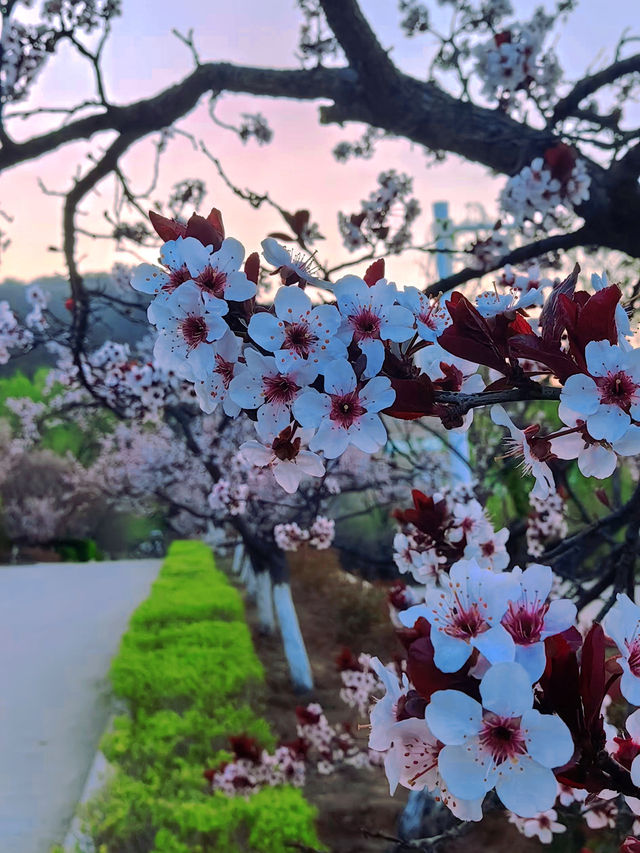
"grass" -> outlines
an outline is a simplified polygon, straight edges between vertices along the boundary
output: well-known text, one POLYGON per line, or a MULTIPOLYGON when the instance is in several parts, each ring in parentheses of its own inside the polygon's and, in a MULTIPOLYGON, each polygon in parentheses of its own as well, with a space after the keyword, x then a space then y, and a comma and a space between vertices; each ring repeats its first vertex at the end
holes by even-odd
POLYGON ((265 789, 248 798, 210 794, 202 771, 228 758, 228 736, 245 732, 270 749, 275 741, 267 723, 258 713, 264 672, 252 646, 239 595, 215 567, 209 548, 198 542, 175 542, 146 601, 136 611, 112 666, 111 677, 115 693, 127 702, 131 713, 117 717, 101 748, 116 771, 111 781, 85 808, 84 819, 98 853, 281 853, 290 841, 318 848, 314 824, 315 812, 299 790, 288 787, 265 789))

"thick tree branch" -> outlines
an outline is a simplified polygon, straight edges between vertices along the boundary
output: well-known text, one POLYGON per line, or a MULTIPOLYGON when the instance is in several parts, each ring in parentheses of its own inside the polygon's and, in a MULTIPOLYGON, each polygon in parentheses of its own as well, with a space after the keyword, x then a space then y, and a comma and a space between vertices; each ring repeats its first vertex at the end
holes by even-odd
POLYGON ((571 92, 557 103, 554 109, 551 123, 554 124, 570 116, 576 115, 574 111, 585 98, 607 85, 628 74, 640 72, 640 54, 636 54, 625 59, 615 62, 606 68, 580 80, 574 87, 571 92))
POLYGON ((400 76, 396 67, 380 44, 359 6, 357 0, 320 0, 328 22, 345 54, 351 67, 358 74, 358 83, 362 89, 375 95, 388 97, 399 84, 400 76))
POLYGON ((19 143, 5 143, 0 151, 0 171, 37 158, 75 140, 91 138, 96 133, 111 130, 127 133, 133 131, 140 137, 168 127, 191 111, 204 93, 224 91, 305 100, 328 99, 347 99, 354 96, 353 74, 346 69, 279 70, 233 65, 229 63, 207 63, 196 69, 180 82, 164 90, 155 96, 122 106, 111 106, 104 111, 69 123, 57 129, 19 143))

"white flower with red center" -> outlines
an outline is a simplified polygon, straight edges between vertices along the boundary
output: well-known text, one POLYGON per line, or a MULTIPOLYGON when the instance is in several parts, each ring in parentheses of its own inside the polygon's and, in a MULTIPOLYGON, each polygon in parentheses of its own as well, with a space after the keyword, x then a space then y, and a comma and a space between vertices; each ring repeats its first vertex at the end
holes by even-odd
POLYGON ((588 794, 587 790, 581 789, 573 788, 562 783, 558 783, 558 800, 560 804, 566 807, 571 805, 575 802, 582 802, 587 798, 588 794))
POLYGON ((260 440, 251 440, 242 444, 239 449, 240 457, 249 464, 264 468, 269 466, 277 483, 288 493, 295 493, 304 476, 322 477, 325 469, 321 457, 305 448, 313 434, 313 430, 295 429, 289 426, 277 434, 258 421, 256 428, 260 440))
MULTIPOLYGON (((459 391, 463 393, 479 393, 484 390, 485 384, 481 375, 477 372, 478 365, 464 359, 454 356, 446 351, 437 342, 418 351, 415 356, 414 361, 415 365, 433 381, 445 379, 449 390, 459 391)), ((472 409, 464 415, 462 426, 455 428, 453 432, 462 433, 467 431, 473 421, 474 410, 472 409)))
POLYGON ((561 414, 564 407, 585 420, 588 432, 594 439, 614 442, 622 438, 630 426, 632 420, 640 420, 640 350, 625 350, 606 341, 590 341, 585 348, 586 363, 590 375, 576 374, 569 377, 562 388, 560 408, 561 414))
POLYGON ((574 603, 566 599, 547 600, 553 583, 553 573, 549 566, 532 564, 526 569, 514 568, 510 575, 519 583, 520 589, 519 594, 510 600, 506 611, 501 621, 515 643, 515 661, 525 668, 534 684, 541 676, 547 663, 544 642, 546 638, 565 631, 574 624, 576 616, 576 607, 574 603))
POLYGON ((488 524, 483 507, 477 500, 473 499, 462 503, 458 502, 454 503, 453 510, 454 525, 447 533, 447 537, 450 542, 460 542, 464 537, 471 538, 485 530, 488 524))
POLYGON ((194 237, 178 238, 174 240, 165 242, 160 251, 160 259, 166 270, 150 264, 142 264, 137 267, 131 281, 132 287, 141 292, 152 295, 163 294, 167 296, 182 284, 193 279, 190 268, 198 269, 203 262, 209 257, 212 247, 205 247, 194 237))
POLYGON ((392 404, 395 398, 395 393, 387 377, 376 377, 365 383, 359 383, 349 362, 341 359, 329 363, 325 370, 324 381, 325 394, 312 388, 305 391, 293 403, 293 415, 303 427, 317 428, 317 433, 310 443, 311 450, 322 450, 326 458, 337 458, 351 445, 366 453, 376 452, 386 443, 386 430, 378 413, 392 404))
POLYGON ((345 343, 355 342, 366 357, 365 378, 374 377, 380 372, 384 359, 384 341, 405 342, 414 336, 414 318, 412 312, 396 303, 398 294, 395 286, 384 279, 379 280, 374 286, 368 287, 365 281, 354 275, 347 275, 340 279, 334 287, 339 309, 343 319, 343 324, 341 330, 345 343))
POLYGON ((241 302, 251 298, 256 295, 256 284, 248 279, 244 272, 239 270, 244 258, 244 247, 239 241, 233 238, 226 238, 218 251, 211 254, 206 257, 201 256, 196 263, 192 258, 187 264, 195 282, 206 291, 221 299, 241 302))
POLYGON ((416 553, 413 559, 413 563, 410 570, 414 578, 417 582, 426 586, 433 585, 439 582, 443 566, 446 562, 446 558, 437 554, 436 548, 425 548, 416 553))
POLYGON ((620 691, 627 701, 634 705, 640 705, 640 609, 625 593, 618 593, 617 602, 605 616, 602 623, 605 631, 615 642, 621 654, 619 662, 623 672, 620 682, 620 691))
POLYGON ((442 307, 438 299, 433 299, 415 287, 408 286, 399 292, 397 296, 398 302, 414 314, 417 334, 422 340, 433 343, 451 321, 447 308, 442 307))
POLYGON ((506 527, 494 533, 490 524, 486 524, 473 534, 473 538, 468 541, 464 551, 464 559, 474 559, 481 568, 496 571, 501 571, 506 568, 509 563, 509 555, 506 548, 506 543, 509 537, 509 531, 506 527))
POLYGON ((214 412, 221 403, 224 411, 229 417, 236 417, 240 411, 240 406, 232 400, 228 393, 230 383, 234 376, 242 349, 242 340, 229 329, 222 338, 214 343, 213 347, 214 355, 214 365, 212 370, 207 376, 196 382, 194 386, 201 410, 208 414, 214 412))
POLYGON ((528 673, 516 662, 502 662, 490 667, 480 683, 481 704, 460 691, 448 690, 435 692, 425 712, 425 719, 434 736, 445 744, 439 755, 439 770, 451 794, 466 799, 476 799, 495 787, 498 796, 506 807, 521 817, 532 817, 552 807, 556 799, 557 783, 551 768, 562 766, 570 760, 575 748, 569 730, 563 721, 555 715, 544 715, 533 709, 533 693, 528 673))
POLYGON ((515 824, 519 831, 526 837, 530 838, 537 837, 544 844, 548 844, 552 843, 554 833, 559 834, 566 831, 566 826, 558 822, 558 816, 555 809, 550 809, 536 815, 535 817, 523 819, 512 813, 509 816, 509 822, 515 824))
POLYGON ((438 769, 438 761, 443 745, 431 732, 424 719, 412 717, 396 722, 391 731, 392 739, 384 758, 384 765, 390 788, 390 794, 394 794, 399 784, 411 790, 419 791, 426 789, 450 809, 455 816, 462 820, 480 821, 482 817, 482 803, 484 795, 472 800, 465 800, 451 795, 438 769))
POLYGON ((608 828, 613 829, 616 825, 618 814, 618 807, 616 801, 612 798, 617 796, 615 792, 611 792, 613 796, 611 799, 602 798, 602 791, 599 796, 582 806, 581 810, 588 827, 593 830, 608 828))
POLYGON ((385 695, 374 704, 370 712, 370 720, 371 726, 369 740, 369 748, 380 751, 389 749, 393 738, 393 731, 398 721, 398 709, 401 698, 406 696, 409 690, 409 683, 405 674, 403 674, 401 683, 395 673, 383 665, 377 657, 372 657, 369 666, 376 674, 385 688, 385 695))
POLYGON ((213 371, 215 354, 212 344, 224 336, 229 328, 222 316, 228 312, 227 303, 204 292, 192 281, 181 285, 156 308, 155 323, 160 333, 154 347, 154 357, 160 367, 174 370, 185 379, 204 380, 213 371))
MULTIPOLYGON (((553 452, 558 458, 570 460, 577 459, 578 467, 583 476, 604 479, 612 475, 616 467, 618 456, 634 456, 640 454, 640 426, 631 423, 628 428, 618 440, 601 442, 592 439, 584 429, 552 439, 551 443, 553 452)), ((559 416, 569 426, 584 425, 584 420, 561 403, 559 407, 559 416)))
POLYGON ((320 373, 328 360, 346 356, 346 346, 336 335, 341 322, 340 314, 335 306, 319 305, 314 307, 308 295, 298 286, 284 286, 279 289, 274 300, 275 316, 268 312, 260 312, 253 315, 248 326, 249 335, 262 349, 274 353, 277 361, 289 367, 303 360, 308 360, 316 365, 320 373))
POLYGON ((402 533, 399 532, 395 534, 393 542, 394 556, 394 561, 398 569, 402 573, 411 572, 413 567, 414 557, 418 555, 416 543, 413 539, 402 533))
POLYGON ((302 361, 290 368, 276 362, 276 358, 264 356, 252 349, 246 349, 244 353, 246 365, 239 365, 229 387, 229 394, 232 400, 242 408, 248 410, 257 409, 258 422, 267 430, 278 433, 289 425, 291 418, 291 407, 306 386, 316 378, 318 371, 313 363, 302 361))
POLYGON ((290 277, 296 277, 301 281, 323 288, 331 288, 331 283, 319 278, 315 273, 319 270, 313 258, 300 254, 294 255, 273 238, 266 238, 261 244, 265 260, 275 267, 280 274, 283 281, 287 281, 290 277))
POLYGON ((518 581, 509 575, 495 573, 479 567, 475 561, 461 560, 453 565, 448 576, 441 578, 442 588, 427 589, 425 604, 412 606, 399 614, 400 621, 407 627, 412 627, 418 618, 423 617, 431 624, 431 639, 434 649, 434 663, 443 672, 455 672, 463 666, 475 648, 491 663, 514 660, 515 646, 512 638, 500 622, 505 613, 509 600, 517 596, 518 581))
POLYGON ((511 434, 509 456, 521 457, 521 464, 525 473, 532 473, 536 482, 530 494, 535 498, 543 499, 556 490, 551 469, 542 456, 543 445, 536 441, 536 437, 538 430, 537 426, 529 427, 523 430, 517 428, 502 406, 494 405, 491 409, 491 417, 494 423, 508 428, 511 434))

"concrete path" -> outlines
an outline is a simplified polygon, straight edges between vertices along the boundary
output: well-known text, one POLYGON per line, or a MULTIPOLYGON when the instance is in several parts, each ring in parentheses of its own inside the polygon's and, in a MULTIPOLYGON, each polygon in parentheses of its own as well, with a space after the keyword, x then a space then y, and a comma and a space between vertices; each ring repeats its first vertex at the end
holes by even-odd
POLYGON ((160 565, 159 559, 75 564, 43 564, 0 568, 0 853, 48 853, 52 844, 63 841, 109 713, 108 667, 133 610, 146 596, 160 565))

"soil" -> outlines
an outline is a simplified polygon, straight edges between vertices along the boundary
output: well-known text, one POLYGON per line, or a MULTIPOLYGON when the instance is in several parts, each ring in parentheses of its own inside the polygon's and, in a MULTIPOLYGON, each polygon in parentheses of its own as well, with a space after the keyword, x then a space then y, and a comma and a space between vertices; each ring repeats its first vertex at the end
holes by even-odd
MULTIPOLYGON (((312 666, 315 688, 311 694, 297 695, 292 690, 279 636, 265 637, 257 633, 254 608, 248 606, 248 617, 254 633, 255 646, 265 668, 267 684, 265 715, 283 741, 295 738, 295 705, 318 701, 332 725, 350 721, 355 735, 366 746, 367 729, 358 730, 357 725, 364 722, 338 697, 342 682, 334 661, 342 648, 347 645, 357 656, 363 649, 387 662, 402 651, 389 620, 384 587, 370 584, 343 572, 335 552, 302 549, 290 555, 292 593, 312 666)), ((318 808, 318 836, 332 853, 384 853, 395 848, 391 840, 397 837, 398 820, 409 793, 401 787, 391 799, 383 768, 358 769, 346 767, 329 776, 309 773, 304 791, 306 798, 318 808)), ((533 853, 544 848, 539 843, 526 839, 500 814, 489 816, 459 839, 438 844, 438 853, 474 853, 481 850, 490 853, 533 853)))

